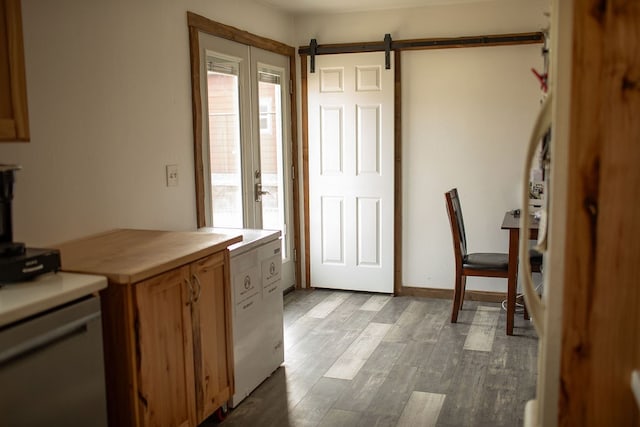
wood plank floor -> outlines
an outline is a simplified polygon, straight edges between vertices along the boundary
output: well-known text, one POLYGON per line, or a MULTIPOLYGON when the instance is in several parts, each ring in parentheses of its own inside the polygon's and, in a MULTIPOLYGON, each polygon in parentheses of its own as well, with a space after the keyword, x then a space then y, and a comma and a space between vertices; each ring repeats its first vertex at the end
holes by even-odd
POLYGON ((535 396, 537 340, 532 324, 517 315, 513 337, 505 334, 506 315, 499 304, 466 301, 457 324, 449 323, 451 302, 447 300, 410 297, 395 297, 339 291, 316 290, 291 292, 285 296, 285 363, 266 380, 220 423, 212 417, 201 426, 320 426, 324 427, 373 426, 522 426, 525 402, 535 396))

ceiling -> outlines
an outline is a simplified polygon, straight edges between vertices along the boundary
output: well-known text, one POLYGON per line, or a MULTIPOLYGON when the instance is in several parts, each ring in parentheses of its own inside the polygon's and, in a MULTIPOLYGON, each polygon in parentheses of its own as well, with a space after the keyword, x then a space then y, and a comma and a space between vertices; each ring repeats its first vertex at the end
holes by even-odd
POLYGON ((319 13, 334 13, 364 11, 418 7, 463 3, 475 3, 493 0, 256 0, 260 2, 294 14, 319 13))

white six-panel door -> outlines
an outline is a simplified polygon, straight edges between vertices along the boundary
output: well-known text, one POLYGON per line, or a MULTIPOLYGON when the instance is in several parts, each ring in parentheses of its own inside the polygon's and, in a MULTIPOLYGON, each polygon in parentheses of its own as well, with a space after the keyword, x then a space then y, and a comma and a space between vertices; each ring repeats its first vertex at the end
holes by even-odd
POLYGON ((393 70, 385 70, 383 52, 325 55, 315 57, 316 72, 308 74, 309 114, 309 200, 311 285, 316 287, 389 293, 393 293, 394 195, 394 134, 393 127, 394 85, 393 70))

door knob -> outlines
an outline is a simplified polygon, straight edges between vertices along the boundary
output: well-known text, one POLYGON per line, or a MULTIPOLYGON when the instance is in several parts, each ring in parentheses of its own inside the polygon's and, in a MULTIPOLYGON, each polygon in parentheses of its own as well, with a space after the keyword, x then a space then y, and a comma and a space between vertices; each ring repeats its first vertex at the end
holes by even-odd
POLYGON ((254 191, 255 195, 255 201, 257 202, 261 202, 262 200, 262 196, 264 195, 271 194, 267 191, 262 190, 262 186, 261 183, 257 183, 256 182, 254 191))

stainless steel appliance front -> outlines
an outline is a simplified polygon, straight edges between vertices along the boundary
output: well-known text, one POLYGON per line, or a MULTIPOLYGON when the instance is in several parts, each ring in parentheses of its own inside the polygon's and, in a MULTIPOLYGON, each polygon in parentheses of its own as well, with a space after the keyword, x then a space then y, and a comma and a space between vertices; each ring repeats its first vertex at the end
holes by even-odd
POLYGON ((105 387, 100 304, 99 297, 90 296, 17 323, 0 328, 0 425, 9 427, 52 426, 80 427, 93 426, 99 427, 107 425, 105 387))

